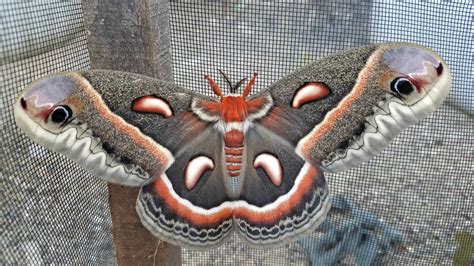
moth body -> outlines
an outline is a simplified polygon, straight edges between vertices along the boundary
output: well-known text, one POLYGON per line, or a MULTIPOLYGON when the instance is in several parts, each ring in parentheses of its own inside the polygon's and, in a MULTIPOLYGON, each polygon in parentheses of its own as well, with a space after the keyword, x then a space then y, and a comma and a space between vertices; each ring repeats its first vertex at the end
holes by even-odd
POLYGON ((240 175, 240 171, 242 164, 242 159, 244 152, 244 134, 242 130, 233 129, 225 132, 224 139, 224 150, 226 166, 228 173, 231 177, 236 177, 240 175))

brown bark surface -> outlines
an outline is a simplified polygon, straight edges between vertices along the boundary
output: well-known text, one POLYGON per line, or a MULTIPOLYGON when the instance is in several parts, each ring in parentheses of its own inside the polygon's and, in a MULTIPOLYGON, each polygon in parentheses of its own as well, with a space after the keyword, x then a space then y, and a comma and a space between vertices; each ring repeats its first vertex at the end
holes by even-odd
POLYGON ((165 242, 160 240, 154 236, 144 227, 135 211, 135 206, 139 188, 133 188, 112 184, 108 184, 109 196, 109 202, 113 224, 113 234, 118 265, 181 265, 181 252, 179 247, 173 246, 165 242))
MULTIPOLYGON (((167 0, 129 0, 125 1, 117 0, 85 0, 83 4, 85 25, 88 36, 88 46, 92 69, 108 69, 132 72, 171 81, 173 76, 169 37, 169 10, 167 0)), ((109 184, 109 204, 113 225, 113 235, 118 265, 181 265, 181 249, 159 240, 143 227, 135 210, 135 206, 139 188, 130 188, 117 185, 109 184)))

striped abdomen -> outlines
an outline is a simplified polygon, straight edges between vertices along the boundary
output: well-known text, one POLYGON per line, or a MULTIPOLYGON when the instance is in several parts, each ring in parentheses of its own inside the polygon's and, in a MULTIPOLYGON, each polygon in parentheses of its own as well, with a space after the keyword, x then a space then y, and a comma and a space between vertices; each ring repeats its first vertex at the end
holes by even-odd
POLYGON ((235 176, 239 176, 241 168, 244 148, 244 136, 242 131, 233 129, 225 133, 224 140, 224 148, 226 167, 228 174, 233 177, 235 176))

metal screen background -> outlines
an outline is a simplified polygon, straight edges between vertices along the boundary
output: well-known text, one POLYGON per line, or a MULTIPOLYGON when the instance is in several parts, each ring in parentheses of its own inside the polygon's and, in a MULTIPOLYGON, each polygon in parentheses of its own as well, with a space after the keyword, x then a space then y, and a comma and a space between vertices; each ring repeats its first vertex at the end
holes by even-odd
MULTIPOLYGON (((375 244, 365 251, 360 244, 352 252, 340 253, 337 261, 342 264, 356 264, 356 251, 369 257, 370 251, 377 251, 376 264, 450 264, 459 254, 457 236, 464 233, 473 234, 474 177, 474 137, 473 48, 472 44, 473 6, 472 2, 399 2, 330 0, 326 1, 230 1, 170 2, 171 35, 175 80, 180 86, 206 93, 211 92, 202 77, 204 73, 217 77, 217 67, 223 70, 235 81, 256 71, 260 74, 255 88, 261 89, 298 67, 330 53, 373 42, 388 41, 412 41, 431 47, 445 58, 453 74, 453 88, 448 99, 434 114, 404 132, 379 156, 358 168, 339 174, 327 174, 326 178, 334 195, 345 198, 400 233, 403 239, 383 250, 375 244)), ((90 68, 80 0, 66 2, 32 2, 4 1, 0 4, 1 34, 1 86, 2 134, 1 141, 2 219, 1 223, 2 245, 1 263, 70 263, 111 264, 115 262, 105 183, 92 176, 64 157, 47 151, 27 140, 14 125, 11 105, 19 91, 29 82, 48 73, 66 70, 90 68)), ((277 249, 265 251, 250 249, 236 237, 220 248, 209 252, 183 251, 183 264, 295 265, 318 264, 331 261, 331 252, 320 254, 314 243, 325 236, 321 230, 306 240, 277 249)), ((354 219, 368 219, 365 214, 354 219)))
POLYGON ((2 113, 1 160, 0 164, 2 185, 1 207, 2 211, 1 232, 1 255, 0 264, 49 264, 53 263, 110 264, 115 263, 115 255, 113 246, 111 220, 108 207, 106 183, 89 174, 79 166, 63 156, 48 151, 24 137, 14 123, 12 105, 21 89, 28 83, 47 74, 60 71, 90 68, 82 11, 81 1, 15 1, 9 0, 0 2, 1 30, 1 107, 2 113))
MULTIPOLYGON (((445 104, 432 115, 404 132, 381 154, 366 164, 341 174, 327 174, 326 179, 333 194, 351 201, 367 212, 352 218, 365 223, 371 213, 403 238, 375 260, 376 264, 410 265, 419 264, 450 264, 457 248, 456 234, 467 231, 473 234, 474 123, 472 117, 474 110, 473 74, 472 3, 424 2, 350 1, 333 0, 329 1, 213 1, 199 4, 188 2, 171 2, 171 37, 175 68, 175 82, 187 88, 212 94, 202 76, 205 72, 219 78, 217 68, 223 69, 235 82, 255 71, 259 74, 255 88, 262 89, 303 64, 331 53, 373 42, 394 41, 416 42, 432 48, 445 58, 453 74, 453 88, 448 100, 450 105, 445 104)), ((339 249, 351 249, 350 245, 356 245, 351 252, 336 251, 331 241, 317 242, 323 233, 316 232, 313 240, 292 244, 287 247, 268 251, 254 250, 247 247, 236 237, 222 248, 207 253, 186 251, 183 258, 191 264, 215 264, 284 265, 312 263, 316 265, 341 264, 367 264, 371 256, 384 250, 368 241, 359 244, 346 241, 339 249), (323 251, 315 247, 324 243, 328 249, 323 251)), ((355 241, 362 236, 349 230, 344 236, 355 241)))

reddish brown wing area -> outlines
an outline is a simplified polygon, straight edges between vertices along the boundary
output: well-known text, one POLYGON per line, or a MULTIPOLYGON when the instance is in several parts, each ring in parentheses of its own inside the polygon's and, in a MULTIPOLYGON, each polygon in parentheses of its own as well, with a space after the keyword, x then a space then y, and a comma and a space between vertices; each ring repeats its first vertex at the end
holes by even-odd
POLYGON ((212 121, 216 121, 220 118, 221 114, 221 106, 220 102, 208 100, 200 99, 194 102, 192 107, 192 111, 196 114, 202 119, 207 121, 212 120, 212 121))
POLYGON ((264 106, 270 102, 267 101, 269 100, 264 97, 259 97, 251 100, 247 101, 246 101, 248 113, 251 114, 261 111, 264 106))
POLYGON ((178 130, 176 133, 181 136, 181 140, 187 143, 191 140, 194 139, 202 133, 209 126, 201 120, 195 117, 192 112, 182 112, 179 117, 179 122, 176 124, 175 129, 178 130))

